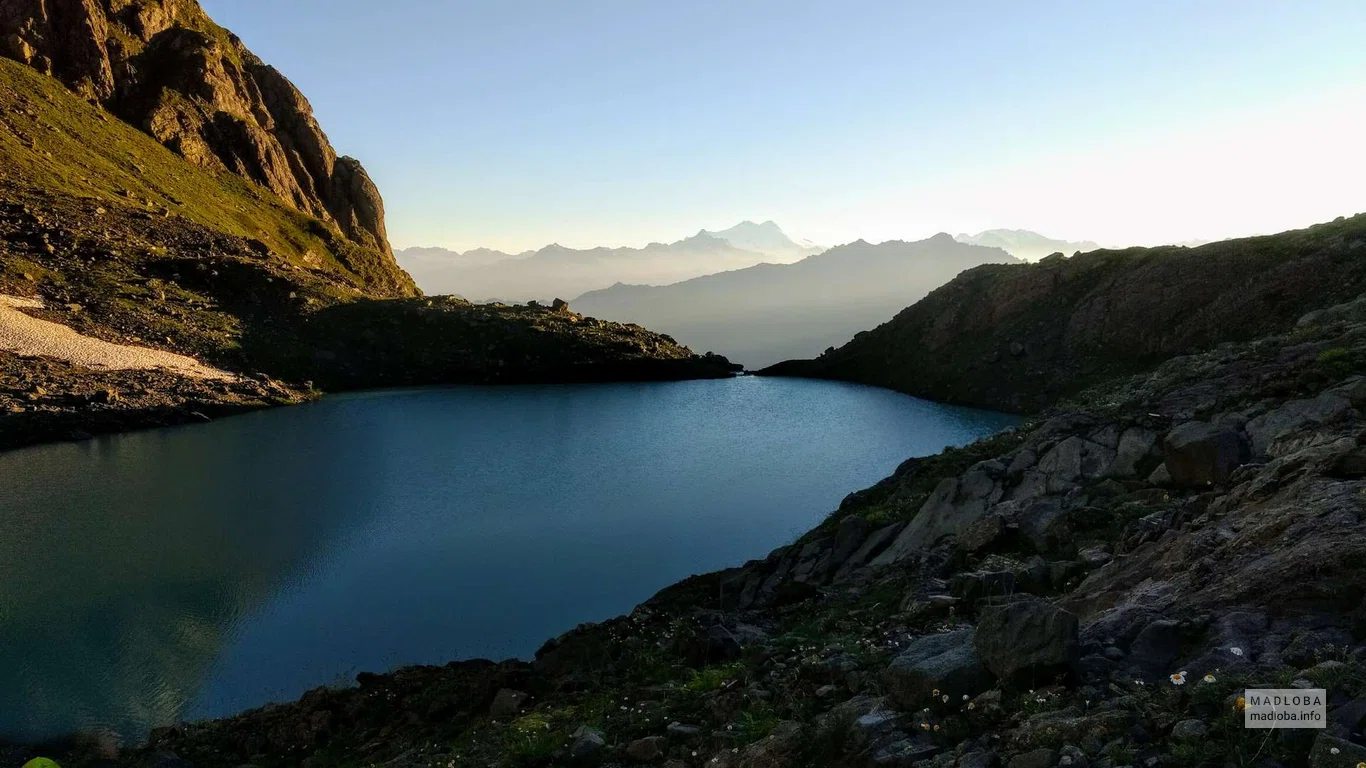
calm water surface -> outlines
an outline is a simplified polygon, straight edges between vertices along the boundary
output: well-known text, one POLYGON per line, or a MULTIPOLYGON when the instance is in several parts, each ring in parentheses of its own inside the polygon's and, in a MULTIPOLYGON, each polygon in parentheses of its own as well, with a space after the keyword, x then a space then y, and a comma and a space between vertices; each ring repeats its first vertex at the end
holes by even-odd
POLYGON ((356 672, 473 657, 529 657, 543 641, 580 623, 619 615, 677 579, 762 556, 813 526, 848 493, 879 480, 907 457, 966 443, 1014 423, 1011 416, 939 405, 872 388, 819 381, 741 378, 685 383, 405 390, 332 397, 308 406, 259 412, 218 422, 0 454, 0 738, 34 739, 81 729, 108 728, 135 740, 152 727, 184 719, 226 715, 326 684, 346 684, 356 672))

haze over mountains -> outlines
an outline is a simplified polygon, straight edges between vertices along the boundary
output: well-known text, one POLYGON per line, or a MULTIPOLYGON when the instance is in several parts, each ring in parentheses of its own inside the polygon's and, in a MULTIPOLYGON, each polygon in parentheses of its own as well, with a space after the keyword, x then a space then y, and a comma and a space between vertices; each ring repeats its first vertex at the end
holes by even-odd
POLYGON ((963 233, 956 236, 956 240, 963 243, 991 247, 1001 248, 1017 258, 1029 261, 1036 261, 1054 253, 1060 252, 1070 256, 1078 252, 1087 252, 1100 249, 1102 246, 1092 241, 1069 241, 1051 238, 1033 231, 1018 229, 994 229, 984 231, 974 235, 963 233))
POLYGON ((573 310, 599 318, 639 324, 669 334, 696 349, 716 351, 753 369, 787 359, 814 357, 828 347, 843 344, 857 332, 875 327, 966 269, 989 263, 1014 263, 1020 261, 1001 249, 960 243, 945 232, 918 242, 890 241, 875 245, 862 240, 825 251, 792 264, 762 264, 660 287, 619 284, 572 299, 573 310))
POLYGON ((825 250, 809 242, 791 239, 772 220, 759 224, 748 221, 718 232, 702 230, 695 235, 672 243, 651 243, 644 247, 573 249, 556 244, 514 255, 481 247, 462 253, 439 248, 409 248, 396 253, 399 262, 427 294, 456 294, 476 301, 493 299, 516 302, 574 296, 620 283, 663 285, 719 272, 744 268, 763 263, 790 263, 825 250))

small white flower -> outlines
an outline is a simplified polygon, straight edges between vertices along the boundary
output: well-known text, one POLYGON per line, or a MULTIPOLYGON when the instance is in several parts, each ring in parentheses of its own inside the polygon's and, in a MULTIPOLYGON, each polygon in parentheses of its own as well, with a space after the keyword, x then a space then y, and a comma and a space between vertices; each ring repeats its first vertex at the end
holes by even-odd
POLYGON ((1179 686, 1185 684, 1186 680, 1186 671, 1182 671, 1169 676, 1172 683, 1179 686))
POLYGON ((1332 747, 1331 749, 1330 747, 1330 753, 1334 755, 1336 755, 1340 753, 1340 749, 1336 747, 1332 747))
POLYGON ((1244 655, 1243 650, 1239 647, 1230 647, 1229 650, 1233 655, 1240 657, 1244 655))
POLYGON ((1203 678, 1204 683, 1213 683, 1217 680, 1213 674, 1206 674, 1203 678))

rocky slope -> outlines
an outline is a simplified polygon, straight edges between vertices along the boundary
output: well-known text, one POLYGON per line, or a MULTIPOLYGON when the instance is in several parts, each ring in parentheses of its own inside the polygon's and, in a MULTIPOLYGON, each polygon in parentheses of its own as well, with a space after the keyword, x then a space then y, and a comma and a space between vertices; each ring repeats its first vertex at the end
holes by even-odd
POLYGON ((764 373, 850 380, 887 387, 936 400, 1022 412, 1033 411, 1108 378, 1145 369, 1170 357, 1283 329, 1308 310, 1351 298, 1366 288, 1366 214, 1280 235, 1224 241, 1195 248, 1171 247, 1092 252, 1069 257, 1057 255, 1029 265, 986 266, 970 270, 903 311, 888 322, 817 359, 776 364, 764 373))
POLYGON ((696 356, 670 338, 634 327, 599 322, 561 308, 481 306, 446 298, 424 299, 388 253, 346 238, 331 224, 283 203, 271 190, 220 169, 197 167, 98 106, 83 101, 55 79, 0 58, 0 295, 21 300, 19 310, 104 342, 189 356, 240 376, 233 381, 195 379, 164 370, 98 370, 56 357, 36 357, 0 344, 0 448, 129 428, 196 421, 249 407, 298 402, 321 390, 411 384, 665 378, 730 375, 728 363, 696 356))
POLYGON ((543 646, 532 663, 471 661, 359 677, 354 688, 314 691, 295 703, 157 731, 147 746, 121 753, 97 741, 58 746, 74 765, 104 757, 131 766, 350 765, 433 766, 543 766, 547 765, 1035 767, 1290 765, 1350 768, 1366 758, 1366 306, 1365 297, 1304 315, 1286 332, 1169 360, 1145 373, 1093 388, 1016 430, 929 458, 910 460, 877 486, 849 496, 822 526, 763 559, 677 583, 622 618, 579 628, 543 646), (1244 730, 1237 697, 1248 686, 1326 688, 1329 721, 1323 730, 1244 730))
POLYGON ((79 95, 98 103, 203 169, 233 172, 266 188, 295 209, 338 226, 347 240, 389 254, 381 195, 357 160, 337 156, 318 124, 306 99, 283 75, 254 56, 237 37, 215 24, 193 0, 9 0, 0 7, 0 54, 58 78, 79 95))

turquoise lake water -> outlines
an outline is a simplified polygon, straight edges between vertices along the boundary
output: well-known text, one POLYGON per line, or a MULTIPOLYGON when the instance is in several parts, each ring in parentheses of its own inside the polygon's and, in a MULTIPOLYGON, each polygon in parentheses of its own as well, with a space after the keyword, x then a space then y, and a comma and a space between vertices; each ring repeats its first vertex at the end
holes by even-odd
POLYGON ((357 672, 466 658, 530 657, 544 641, 580 623, 616 616, 678 579, 763 556, 817 524, 847 494, 884 478, 904 459, 972 441, 1016 422, 1007 415, 935 404, 873 388, 831 382, 747 377, 726 380, 671 383, 517 387, 460 387, 353 394, 186 427, 0 453, 0 738, 31 740, 79 730, 108 729, 136 741, 150 728, 180 720, 219 716, 296 696, 318 685, 347 685, 357 672))

